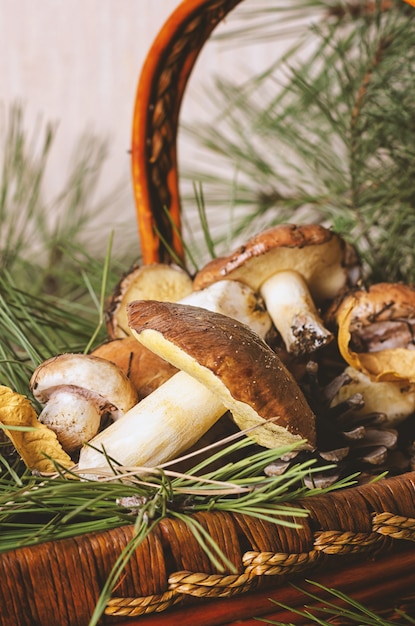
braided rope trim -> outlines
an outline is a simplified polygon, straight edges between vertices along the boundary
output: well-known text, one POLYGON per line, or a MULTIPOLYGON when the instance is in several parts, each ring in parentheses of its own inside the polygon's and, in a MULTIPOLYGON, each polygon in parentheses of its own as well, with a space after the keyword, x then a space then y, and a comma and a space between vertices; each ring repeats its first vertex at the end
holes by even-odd
POLYGON ((156 612, 162 612, 182 601, 184 596, 174 591, 168 591, 162 594, 133 598, 112 598, 108 603, 105 612, 106 615, 129 617, 148 614, 156 612))
POLYGON ((191 596, 201 598, 223 598, 241 594, 254 589, 259 583, 259 576, 285 576, 297 573, 318 564, 323 555, 342 555, 369 552, 384 543, 385 537, 394 539, 415 541, 415 519, 384 512, 372 515, 372 531, 367 533, 335 530, 322 531, 315 533, 312 551, 293 554, 249 551, 243 555, 242 562, 245 569, 242 574, 232 575, 207 574, 184 571, 173 573, 169 578, 169 590, 162 594, 135 598, 113 598, 109 600, 104 614, 115 616, 133 617, 154 612, 161 612, 191 596))
POLYGON ((411 541, 415 541, 415 520, 412 518, 408 518, 385 512, 380 514, 375 514, 373 517, 372 525, 374 532, 396 539, 402 539, 411 541))

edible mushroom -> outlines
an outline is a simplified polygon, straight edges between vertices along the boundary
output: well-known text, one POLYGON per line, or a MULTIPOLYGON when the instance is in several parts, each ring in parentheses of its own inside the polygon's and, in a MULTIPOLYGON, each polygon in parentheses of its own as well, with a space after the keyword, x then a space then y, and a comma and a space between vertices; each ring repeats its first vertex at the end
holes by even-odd
POLYGON ((250 328, 227 316, 190 305, 152 301, 136 301, 129 305, 129 324, 138 341, 181 370, 118 420, 81 449, 78 468, 84 470, 102 467, 107 461, 102 452, 123 465, 157 465, 176 456, 191 446, 229 409, 232 413, 235 421, 241 429, 255 427, 248 435, 260 445, 271 448, 290 444, 310 450, 315 447, 314 415, 294 379, 271 348, 250 328))
POLYGON ((357 280, 359 265, 355 251, 339 235, 317 224, 300 225, 282 224, 254 236, 228 256, 215 258, 197 273, 194 280, 194 289, 201 289, 220 279, 238 280, 247 284, 263 296, 267 309, 289 352, 298 355, 313 352, 331 341, 333 336, 323 323, 316 307, 334 299, 352 281, 357 280))
POLYGON ((127 312, 126 308, 129 302, 141 299, 156 299, 160 301, 176 301, 189 294, 193 289, 191 277, 185 270, 174 264, 155 263, 141 266, 134 266, 129 272, 124 275, 117 285, 106 309, 106 322, 108 334, 112 338, 120 338, 131 335, 128 325, 127 312))
POLYGON ((347 381, 338 390, 330 403, 333 407, 344 403, 358 394, 363 398, 362 407, 355 410, 355 414, 361 416, 377 414, 382 416, 382 423, 384 427, 395 427, 415 412, 415 384, 411 384, 406 381, 397 381, 393 382, 387 381, 375 381, 362 372, 348 366, 344 371, 347 381))
POLYGON ((44 407, 37 419, 56 433, 59 441, 66 452, 71 453, 79 449, 85 441, 90 440, 98 431, 104 416, 114 420, 118 419, 138 401, 137 392, 132 384, 119 367, 104 359, 90 355, 66 353, 49 358, 36 369, 31 377, 30 384, 33 395, 44 407))
POLYGON ((383 283, 374 284, 367 288, 356 289, 347 294, 331 315, 338 327, 338 342, 340 353, 349 365, 368 376, 374 381, 405 382, 415 383, 415 288, 401 283, 383 283))

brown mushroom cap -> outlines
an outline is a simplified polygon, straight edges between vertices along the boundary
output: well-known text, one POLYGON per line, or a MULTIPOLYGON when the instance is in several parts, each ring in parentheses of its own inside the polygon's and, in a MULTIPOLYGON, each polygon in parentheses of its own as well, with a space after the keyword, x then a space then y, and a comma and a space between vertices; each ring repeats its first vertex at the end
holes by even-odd
POLYGON ((349 277, 357 263, 357 257, 351 253, 350 246, 336 233, 318 224, 296 225, 292 224, 281 224, 254 236, 228 256, 214 259, 198 272, 194 280, 194 289, 201 289, 214 282, 225 278, 239 280, 246 283, 254 290, 258 290, 265 281, 278 271, 295 270, 306 280, 312 297, 317 302, 333 299, 345 286, 349 277))
POLYGON ((138 392, 139 400, 145 397, 162 384, 178 371, 175 367, 142 345, 134 338, 134 337, 130 336, 109 341, 97 347, 91 354, 108 360, 117 365, 127 375, 138 392))
POLYGON ((305 448, 315 448, 315 424, 314 415, 294 379, 274 352, 248 327, 226 316, 194 306, 154 301, 135 301, 128 306, 129 325, 137 339, 160 356, 192 376, 215 393, 232 413, 238 426, 243 429, 253 426, 262 426, 251 431, 250 436, 261 445, 269 448, 306 441, 305 448))

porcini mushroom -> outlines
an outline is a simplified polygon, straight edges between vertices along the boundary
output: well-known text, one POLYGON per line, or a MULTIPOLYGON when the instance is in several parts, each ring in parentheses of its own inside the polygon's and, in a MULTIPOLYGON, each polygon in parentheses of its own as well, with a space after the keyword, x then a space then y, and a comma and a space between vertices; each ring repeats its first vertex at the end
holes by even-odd
POLYGON ((178 371, 175 367, 143 346, 132 336, 113 339, 99 346, 91 352, 91 356, 96 356, 110 361, 119 367, 127 376, 137 390, 138 399, 141 400, 174 375, 178 371))
POLYGON ((191 276, 179 266, 172 264, 155 263, 146 265, 133 267, 118 283, 108 304, 106 314, 107 331, 111 338, 121 338, 131 335, 128 325, 126 306, 133 300, 146 299, 156 299, 160 301, 176 301, 189 294, 193 289, 191 276))
POLYGON ((65 451, 71 453, 80 448, 84 442, 92 438, 99 430, 102 417, 107 416, 114 420, 118 418, 138 402, 137 392, 124 373, 115 365, 107 360, 89 355, 66 353, 49 358, 36 369, 31 377, 30 384, 33 395, 44 407, 37 419, 56 433, 58 439, 65 451))
POLYGON ((332 340, 334 335, 324 326, 316 307, 333 299, 346 287, 351 276, 356 280, 355 271, 358 266, 357 258, 352 249, 339 235, 317 224, 302 225, 284 224, 267 230, 253 237, 228 256, 214 259, 198 272, 194 280, 194 289, 201 289, 220 279, 231 279, 243 282, 262 295, 269 313, 286 346, 288 352, 298 355, 315 351, 332 340))
POLYGON ((195 443, 227 410, 231 411, 238 426, 243 429, 258 426, 249 435, 262 446, 296 445, 311 450, 315 445, 314 415, 296 382, 277 356, 256 333, 245 325, 227 316, 190 305, 149 301, 136 301, 129 305, 129 324, 138 341, 181 370, 117 421, 81 449, 78 467, 82 470, 102 467, 107 461, 101 451, 123 465, 157 465, 177 455, 195 443))
POLYGON ((373 380, 395 382, 404 381, 415 384, 415 288, 401 283, 376 283, 365 289, 356 289, 347 294, 331 315, 338 325, 338 344, 341 355, 350 366, 362 372, 373 380))

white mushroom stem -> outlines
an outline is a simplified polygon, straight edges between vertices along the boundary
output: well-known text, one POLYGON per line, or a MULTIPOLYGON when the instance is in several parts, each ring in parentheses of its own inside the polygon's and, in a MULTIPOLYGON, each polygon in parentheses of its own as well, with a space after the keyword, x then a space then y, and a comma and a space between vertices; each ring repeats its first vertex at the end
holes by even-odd
POLYGON ((101 418, 101 411, 95 403, 82 392, 78 393, 74 389, 68 390, 63 387, 51 394, 48 402, 39 415, 38 419, 56 433, 58 439, 64 450, 70 453, 80 448, 85 442, 89 440, 97 434, 100 426, 101 418))
POLYGON ((107 462, 104 453, 124 466, 141 466, 154 467, 178 455, 198 441, 202 436, 224 413, 226 409, 216 395, 185 372, 179 372, 131 409, 122 417, 90 441, 90 445, 84 446, 81 450, 78 466, 79 470, 93 469, 107 467, 107 462))
POLYGON ((266 280, 260 287, 260 292, 264 300, 269 314, 281 336, 288 352, 298 355, 314 351, 330 342, 333 338, 332 333, 325 328, 314 303, 305 280, 298 272, 291 270, 286 270, 278 272, 266 280))

